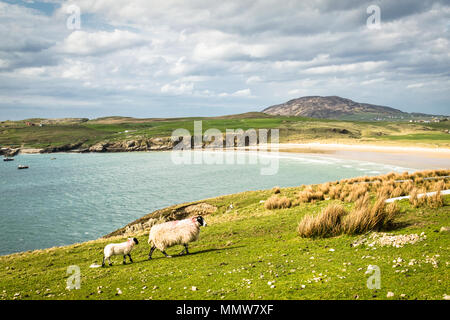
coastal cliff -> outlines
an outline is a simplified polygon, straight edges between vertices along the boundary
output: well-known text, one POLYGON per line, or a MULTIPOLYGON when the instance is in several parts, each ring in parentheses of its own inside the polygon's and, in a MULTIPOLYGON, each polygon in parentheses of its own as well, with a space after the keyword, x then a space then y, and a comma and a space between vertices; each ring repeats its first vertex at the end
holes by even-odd
POLYGON ((0 155, 9 156, 14 156, 20 153, 24 154, 37 153, 75 152, 81 153, 90 152, 121 152, 144 151, 164 151, 173 149, 177 142, 176 141, 172 141, 170 137, 163 138, 138 139, 122 141, 103 141, 90 145, 86 145, 86 142, 80 142, 53 147, 39 148, 18 148, 4 147, 0 149, 0 155))

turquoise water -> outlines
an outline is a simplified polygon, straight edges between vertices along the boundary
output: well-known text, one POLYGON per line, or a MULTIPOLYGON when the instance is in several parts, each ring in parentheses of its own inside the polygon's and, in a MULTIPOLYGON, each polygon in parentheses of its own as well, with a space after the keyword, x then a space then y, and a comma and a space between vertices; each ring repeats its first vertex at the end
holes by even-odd
POLYGON ((333 159, 312 155, 280 154, 279 158, 265 154, 258 156, 257 160, 279 160, 278 174, 272 175, 261 175, 262 164, 223 164, 219 165, 193 164, 174 164, 170 152, 107 153, 75 154, 66 153, 25 155, 17 156, 15 161, 0 163, 0 255, 16 252, 69 244, 98 238, 154 210, 179 203, 249 190, 267 189, 276 185, 284 187, 323 182, 363 175, 375 175, 392 171, 403 171, 408 169, 393 166, 354 161, 333 159), (26 164, 30 169, 20 170, 16 169, 19 164, 26 164))

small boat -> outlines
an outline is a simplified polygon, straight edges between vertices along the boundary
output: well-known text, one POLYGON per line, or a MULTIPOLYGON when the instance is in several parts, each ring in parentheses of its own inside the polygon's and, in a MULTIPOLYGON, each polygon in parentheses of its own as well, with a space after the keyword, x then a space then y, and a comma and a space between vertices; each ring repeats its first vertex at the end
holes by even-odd
POLYGON ((19 164, 18 169, 27 169, 30 167, 26 165, 20 165, 19 164))
POLYGON ((2 160, 5 161, 14 161, 14 158, 10 158, 6 157, 2 160))

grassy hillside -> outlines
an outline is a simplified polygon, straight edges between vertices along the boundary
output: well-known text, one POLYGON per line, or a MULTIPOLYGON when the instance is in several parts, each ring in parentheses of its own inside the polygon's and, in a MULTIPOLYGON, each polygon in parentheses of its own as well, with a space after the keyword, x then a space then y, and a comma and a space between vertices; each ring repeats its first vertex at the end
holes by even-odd
MULTIPOLYGON (((406 200, 399 202, 400 213, 391 229, 383 231, 393 235, 421 234, 420 241, 400 247, 384 246, 350 245, 369 235, 342 235, 326 238, 301 238, 297 232, 297 225, 308 214, 316 215, 330 203, 340 203, 349 210, 355 205, 346 195, 355 183, 372 182, 369 193, 373 202, 378 192, 398 193, 407 187, 401 182, 395 182, 399 177, 392 176, 388 179, 383 178, 379 184, 370 178, 341 181, 325 187, 341 186, 340 197, 327 193, 335 200, 300 200, 309 188, 305 186, 281 189, 277 197, 286 197, 294 203, 288 208, 268 210, 263 203, 277 191, 271 190, 247 192, 214 198, 201 201, 217 208, 216 212, 205 216, 209 226, 202 229, 199 241, 191 245, 191 254, 167 259, 159 251, 148 261, 147 230, 136 234, 140 242, 132 253, 134 264, 122 265, 122 257, 113 257, 113 267, 89 268, 92 263, 101 263, 102 249, 106 243, 122 241, 124 236, 61 247, 9 255, 0 257, 0 299, 386 299, 388 291, 394 293, 393 299, 441 299, 448 293, 450 246, 450 233, 439 231, 441 227, 450 225, 450 196, 445 196, 443 206, 432 208, 425 204, 414 207, 406 200), (81 290, 66 290, 67 267, 71 265, 78 265, 81 270, 81 290), (365 284, 369 276, 365 272, 369 265, 378 265, 381 271, 381 289, 368 289, 365 284)), ((422 179, 436 174, 430 172, 411 177, 413 182, 408 182, 408 188, 417 187, 427 191, 435 187, 434 181, 422 179)), ((154 217, 168 217, 176 211, 174 207, 155 212, 154 217)), ((168 249, 169 254, 175 254, 183 249, 179 246, 168 249)), ((448 188, 450 181, 444 178, 435 178, 444 181, 448 188)), ((311 187, 315 190, 323 189, 321 185, 311 187)), ((448 175, 448 170, 438 175, 448 175)))
POLYGON ((88 147, 100 141, 118 141, 157 137, 170 137, 175 129, 184 128, 193 133, 194 120, 202 120, 203 129, 216 128, 223 132, 227 129, 270 129, 279 128, 281 142, 305 142, 312 141, 354 143, 387 143, 395 145, 436 146, 450 147, 450 135, 444 132, 450 129, 450 122, 432 123, 424 124, 404 122, 371 122, 328 120, 297 117, 272 116, 255 112, 238 115, 204 118, 151 119, 139 119, 123 117, 110 117, 91 120, 81 119, 70 119, 52 120, 32 119, 20 121, 5 121, 0 124, 0 146, 39 148, 54 147, 82 142, 84 147, 88 147), (27 121, 38 124, 43 122, 44 126, 26 126, 27 121))

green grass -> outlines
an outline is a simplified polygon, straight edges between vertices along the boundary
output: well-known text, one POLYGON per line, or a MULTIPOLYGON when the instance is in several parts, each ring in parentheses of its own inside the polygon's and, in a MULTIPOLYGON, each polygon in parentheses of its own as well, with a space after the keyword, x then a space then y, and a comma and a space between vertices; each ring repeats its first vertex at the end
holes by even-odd
MULTIPOLYGON (((140 119, 120 117, 110 117, 91 120, 63 120, 41 127, 37 126, 31 127, 26 126, 25 121, 8 121, 0 123, 0 146, 39 148, 60 146, 77 142, 84 142, 84 148, 101 141, 111 141, 137 139, 156 137, 169 137, 175 129, 182 128, 187 129, 193 134, 194 120, 201 120, 203 131, 214 127, 224 133, 229 129, 280 129, 280 142, 302 142, 315 141, 353 143, 357 142, 384 143, 407 145, 419 144, 423 146, 437 146, 450 147, 450 135, 443 131, 450 129, 450 122, 424 124, 404 122, 386 122, 352 121, 273 116, 255 112, 237 115, 218 117, 177 118, 169 119, 140 119)), ((34 119, 35 123, 40 123, 41 119, 34 119)))
POLYGON ((430 141, 447 141, 447 143, 450 139, 450 135, 445 133, 431 133, 425 134, 421 133, 423 134, 416 134, 396 135, 392 135, 384 137, 382 137, 382 139, 393 140, 404 140, 423 141, 425 140, 430 141))
MULTIPOLYGON (((147 260, 148 251, 147 234, 137 235, 140 242, 132 253, 134 264, 122 265, 122 257, 113 257, 113 267, 90 269, 91 263, 101 263, 103 246, 112 240, 103 239, 75 245, 10 255, 0 257, 0 299, 22 299, 356 299, 386 299, 387 292, 391 291, 395 293, 394 299, 399 299, 401 294, 406 294, 405 299, 442 299, 444 294, 449 294, 449 256, 450 234, 437 232, 441 226, 450 226, 450 197, 445 197, 445 206, 438 209, 412 208, 407 201, 400 202, 402 213, 397 222, 402 226, 390 232, 397 234, 425 233, 428 239, 401 248, 385 247, 349 247, 358 237, 344 236, 322 239, 303 239, 298 236, 296 230, 299 221, 307 214, 320 212, 331 201, 321 201, 315 204, 304 204, 288 209, 267 211, 259 200, 266 200, 271 194, 271 190, 248 192, 204 200, 219 208, 215 213, 205 217, 209 226, 202 229, 199 241, 190 245, 191 254, 167 259, 159 252, 155 252, 151 261, 147 260), (71 265, 78 265, 81 269, 81 290, 66 290, 67 267, 71 265), (372 290, 365 287, 369 275, 364 274, 369 264, 378 265, 381 270, 381 290, 372 290), (437 269, 425 262, 426 256, 440 255, 437 269), (401 267, 393 268, 393 260, 400 257, 406 262, 401 267), (406 265, 410 259, 420 260, 420 264, 413 266, 406 265), (268 281, 274 281, 275 289, 269 286, 268 281), (198 287, 198 291, 191 291, 192 286, 198 287), (116 296, 117 287, 123 292, 116 296), (228 210, 230 202, 235 207, 228 210), (395 272, 408 269, 405 273, 395 272), (102 293, 97 293, 100 286, 102 293), (323 280, 312 280, 319 277, 323 280)), ((300 188, 285 188, 280 194, 292 197, 300 188)), ((169 254, 175 254, 183 249, 179 246, 168 249, 169 254)), ((116 238, 115 243, 124 238, 116 238)))
POLYGON ((113 132, 113 131, 98 130, 81 125, 51 125, 53 126, 35 127, 27 127, 9 128, 0 130, 0 145, 9 145, 18 147, 23 145, 27 147, 38 148, 44 148, 50 146, 58 146, 80 142, 101 140, 113 132))

